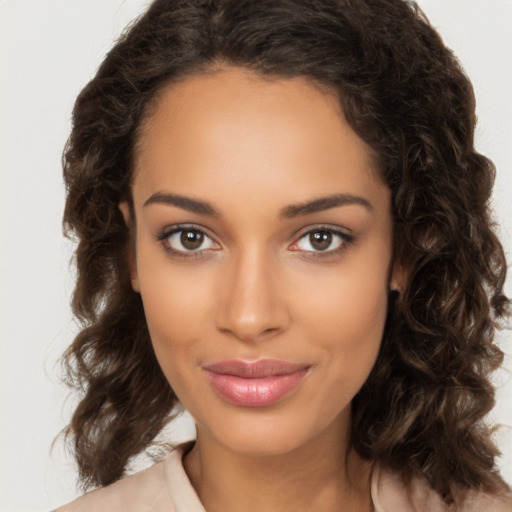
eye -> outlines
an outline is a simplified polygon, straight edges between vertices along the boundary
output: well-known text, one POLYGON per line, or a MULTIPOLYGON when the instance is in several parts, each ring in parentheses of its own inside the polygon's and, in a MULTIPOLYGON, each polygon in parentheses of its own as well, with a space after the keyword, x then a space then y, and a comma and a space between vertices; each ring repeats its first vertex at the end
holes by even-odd
POLYGON ((163 233, 158 237, 166 250, 172 253, 180 253, 185 256, 189 253, 198 253, 207 250, 220 248, 218 244, 202 230, 194 227, 177 227, 174 229, 163 233))
POLYGON ((318 252, 333 253, 343 249, 353 241, 353 237, 343 232, 328 228, 316 228, 318 229, 311 230, 302 235, 290 248, 292 250, 310 252, 318 252))

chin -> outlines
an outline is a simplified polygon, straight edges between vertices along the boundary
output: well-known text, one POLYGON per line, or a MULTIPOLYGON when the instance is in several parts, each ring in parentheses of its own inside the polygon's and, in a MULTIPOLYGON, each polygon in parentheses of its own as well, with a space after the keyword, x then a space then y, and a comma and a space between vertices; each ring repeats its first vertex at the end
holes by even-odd
POLYGON ((267 457, 281 455, 292 452, 305 446, 316 437, 321 435, 328 428, 328 424, 308 424, 303 411, 299 416, 293 415, 279 416, 276 411, 246 410, 229 419, 229 415, 224 415, 221 424, 204 426, 198 421, 197 428, 198 436, 205 435, 230 452, 256 457, 267 457))
POLYGON ((231 452, 250 457, 270 457, 283 455, 294 451, 302 446, 306 441, 305 439, 297 438, 277 432, 272 435, 251 436, 243 435, 231 435, 229 439, 223 439, 219 440, 225 449, 231 452))

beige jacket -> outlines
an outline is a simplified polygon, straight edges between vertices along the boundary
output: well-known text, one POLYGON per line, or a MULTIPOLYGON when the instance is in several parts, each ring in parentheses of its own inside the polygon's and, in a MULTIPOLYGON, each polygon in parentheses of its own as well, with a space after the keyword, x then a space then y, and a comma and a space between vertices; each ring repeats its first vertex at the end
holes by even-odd
MULTIPOLYGON (((165 460, 142 471, 118 481, 111 485, 91 492, 60 508, 55 512, 206 512, 188 478, 182 464, 182 458, 186 445, 182 445, 173 451, 165 460)), ((440 498, 421 481, 415 481, 410 490, 406 489, 398 476, 375 465, 372 475, 371 492, 375 512, 443 512, 445 508, 440 498)), ((476 493, 467 500, 467 505, 462 512, 512 512, 512 502, 510 497, 499 497, 476 493)))

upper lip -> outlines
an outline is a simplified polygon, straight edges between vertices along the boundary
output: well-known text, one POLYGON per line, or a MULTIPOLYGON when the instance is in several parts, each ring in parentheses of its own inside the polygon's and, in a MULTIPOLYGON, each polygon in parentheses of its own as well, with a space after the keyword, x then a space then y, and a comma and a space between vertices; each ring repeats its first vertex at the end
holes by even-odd
POLYGON ((282 360, 272 359, 262 359, 254 361, 234 360, 226 360, 203 365, 204 369, 215 373, 245 378, 262 378, 283 375, 288 375, 299 371, 308 369, 310 365, 294 363, 282 360))

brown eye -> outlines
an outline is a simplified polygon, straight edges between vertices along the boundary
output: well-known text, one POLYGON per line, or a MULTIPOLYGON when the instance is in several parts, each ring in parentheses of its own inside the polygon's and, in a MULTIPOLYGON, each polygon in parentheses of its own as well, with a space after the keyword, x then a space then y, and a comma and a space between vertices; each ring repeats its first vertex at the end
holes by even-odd
POLYGON ((165 249, 175 253, 180 253, 184 254, 189 253, 201 253, 207 250, 216 250, 220 248, 216 242, 204 232, 200 229, 183 227, 174 229, 172 232, 162 234, 159 238, 165 249))
POLYGON ((204 233, 198 231, 192 230, 182 230, 180 237, 180 241, 183 247, 188 250, 196 250, 203 244, 204 238, 204 233))
POLYGON ((309 234, 309 239, 311 246, 315 249, 319 251, 323 251, 329 248, 332 243, 333 237, 332 233, 327 231, 317 231, 309 234))
POLYGON ((347 246, 351 244, 354 239, 353 236, 335 229, 326 229, 318 228, 309 231, 303 234, 300 239, 289 248, 294 251, 298 251, 314 253, 334 253, 345 248, 347 246))

